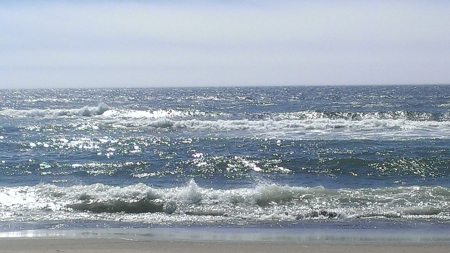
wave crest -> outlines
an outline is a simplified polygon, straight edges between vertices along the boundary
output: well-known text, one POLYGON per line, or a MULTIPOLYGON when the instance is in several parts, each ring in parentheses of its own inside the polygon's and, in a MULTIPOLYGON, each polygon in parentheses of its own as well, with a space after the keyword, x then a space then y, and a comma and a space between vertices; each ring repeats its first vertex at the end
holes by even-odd
POLYGON ((272 184, 262 184, 252 188, 218 189, 201 187, 193 179, 184 186, 171 188, 154 188, 143 184, 139 184, 122 187, 99 184, 64 187, 42 184, 31 187, 0 187, 0 205, 3 215, 0 220, 12 221, 16 220, 55 219, 75 219, 79 217, 97 219, 136 219, 140 222, 150 223, 158 221, 148 216, 127 216, 127 214, 153 214, 169 223, 192 222, 192 219, 202 221, 248 222, 289 221, 315 219, 413 219, 422 218, 450 220, 450 189, 441 187, 430 187, 420 186, 410 187, 347 189, 327 189, 323 187, 297 187, 272 184))
POLYGON ((103 115, 107 111, 111 109, 106 103, 101 103, 95 107, 90 107, 86 106, 82 108, 78 109, 38 109, 24 110, 6 109, 0 111, 0 115, 11 117, 46 117, 79 116, 83 116, 87 117, 99 115, 103 115))

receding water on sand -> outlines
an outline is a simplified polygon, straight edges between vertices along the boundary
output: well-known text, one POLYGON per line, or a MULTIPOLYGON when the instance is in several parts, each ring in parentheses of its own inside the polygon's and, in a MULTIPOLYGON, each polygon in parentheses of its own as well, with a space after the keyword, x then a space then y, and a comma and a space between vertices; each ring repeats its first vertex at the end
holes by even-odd
POLYGON ((0 233, 0 237, 7 238, 19 237, 24 238, 38 238, 42 237, 57 238, 116 238, 131 240, 170 240, 193 241, 213 241, 284 242, 328 242, 351 243, 379 242, 424 243, 447 243, 450 239, 450 225, 446 223, 435 223, 426 221, 404 222, 367 221, 354 222, 327 222, 315 221, 301 222, 294 224, 273 224, 249 226, 230 226, 225 224, 210 226, 206 225, 196 226, 166 227, 161 226, 145 227, 140 227, 136 224, 129 224, 131 227, 114 227, 114 224, 105 224, 105 228, 98 224, 85 224, 84 228, 68 229, 63 227, 50 229, 28 229, 9 231, 4 229, 0 233))

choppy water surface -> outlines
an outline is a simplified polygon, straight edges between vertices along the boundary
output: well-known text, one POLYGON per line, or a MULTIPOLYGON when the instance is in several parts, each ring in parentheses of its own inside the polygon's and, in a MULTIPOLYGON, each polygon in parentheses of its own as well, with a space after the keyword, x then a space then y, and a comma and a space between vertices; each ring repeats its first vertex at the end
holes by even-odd
POLYGON ((1 230, 52 228, 62 229, 83 227, 87 224, 116 227, 177 226, 195 225, 222 226, 289 226, 320 221, 320 228, 338 224, 358 224, 361 220, 383 222, 426 222, 446 227, 450 219, 450 137, 450 86, 361 86, 357 87, 295 87, 122 89, 2 90, 0 94, 0 212, 1 230))

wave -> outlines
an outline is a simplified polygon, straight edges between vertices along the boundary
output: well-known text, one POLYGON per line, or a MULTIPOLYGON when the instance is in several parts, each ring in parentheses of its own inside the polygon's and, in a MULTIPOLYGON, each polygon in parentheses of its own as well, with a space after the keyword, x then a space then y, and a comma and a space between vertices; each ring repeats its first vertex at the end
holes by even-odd
POLYGON ((105 103, 101 103, 95 107, 90 107, 86 106, 82 108, 76 109, 33 109, 27 110, 5 109, 0 111, 0 115, 4 116, 13 117, 51 117, 74 116, 82 116, 86 117, 99 115, 103 114, 111 108, 105 103))
POLYGON ((186 186, 171 188, 156 188, 142 184, 121 187, 99 184, 62 187, 46 184, 22 187, 0 187, 0 220, 4 221, 66 218, 71 219, 83 218, 98 219, 133 219, 140 222, 150 223, 164 221, 168 223, 192 222, 192 219, 202 221, 251 222, 292 221, 310 219, 339 219, 348 220, 365 218, 370 219, 415 219, 428 218, 450 220, 450 189, 438 186, 434 187, 417 186, 407 187, 347 189, 328 189, 321 187, 297 187, 268 184, 259 185, 253 188, 219 189, 209 189, 198 186, 192 179, 186 186), (140 213, 152 216, 128 216, 140 213))
POLYGON ((435 113, 408 111, 352 112, 338 112, 305 110, 307 111, 268 113, 262 112, 248 113, 232 113, 216 111, 202 111, 194 109, 167 109, 141 110, 121 108, 113 108, 103 103, 95 107, 85 107, 77 109, 44 109, 21 110, 5 109, 0 111, 0 115, 13 118, 31 118, 31 125, 22 121, 20 125, 31 131, 60 130, 74 129, 82 131, 92 129, 108 130, 167 131, 199 132, 211 135, 223 134, 233 137, 250 136, 266 138, 303 139, 393 139, 450 138, 450 112, 435 113), (62 118, 67 118, 71 121, 47 121, 48 118, 62 118), (36 118, 43 118, 42 122, 36 122, 36 118))
POLYGON ((283 131, 289 134, 296 134, 311 133, 316 131, 339 132, 364 132, 371 131, 408 132, 424 130, 448 130, 450 126, 450 114, 446 113, 439 115, 429 113, 400 111, 380 112, 335 112, 309 111, 274 113, 235 114, 186 110, 129 111, 111 110, 102 115, 106 118, 110 118, 115 127, 130 127, 141 128, 145 127, 195 130, 199 131, 232 132, 241 131, 257 133, 269 133, 276 134, 283 131))
POLYGON ((99 123, 100 127, 122 129, 126 128, 131 129, 158 129, 163 128, 176 131, 180 130, 184 131, 201 132, 209 134, 222 134, 239 137, 243 135, 248 136, 249 134, 256 137, 267 138, 300 139, 361 139, 404 138, 408 139, 417 138, 448 138, 450 135, 450 121, 414 121, 398 119, 389 119, 369 118, 357 121, 353 120, 324 118, 302 119, 284 119, 280 115, 277 119, 271 118, 252 120, 248 119, 222 118, 169 118, 128 118, 114 119, 110 122, 103 122, 99 123))
POLYGON ((196 109, 160 109, 140 110, 121 108, 113 108, 104 103, 100 103, 97 107, 92 107, 86 106, 81 108, 65 109, 24 109, 20 110, 14 109, 6 109, 0 110, 0 115, 12 117, 48 117, 71 116, 89 116, 102 115, 107 118, 130 119, 159 119, 163 118, 186 119, 201 119, 205 118, 221 120, 238 120, 259 121, 310 120, 326 119, 331 120, 360 121, 369 120, 396 120, 419 121, 432 121, 441 122, 450 121, 450 112, 430 112, 399 110, 397 111, 363 111, 359 112, 331 111, 310 110, 289 112, 269 112, 239 113, 219 111, 209 111, 207 112, 196 109))
POLYGON ((277 120, 283 120, 287 119, 292 120, 303 119, 301 120, 310 119, 331 119, 335 120, 340 119, 354 121, 358 121, 371 119, 386 120, 398 120, 421 121, 446 121, 450 120, 450 115, 448 112, 442 113, 435 113, 415 111, 407 111, 403 110, 393 111, 364 112, 341 112, 327 111, 307 110, 309 111, 304 111, 288 113, 283 113, 278 115, 274 115, 273 118, 277 120))
POLYGON ((160 212, 165 211, 162 204, 155 203, 150 200, 144 199, 132 202, 129 202, 121 200, 117 200, 102 202, 90 202, 92 203, 85 202, 67 205, 67 207, 74 209, 74 210, 89 211, 96 213, 114 213, 118 212, 131 213, 147 213, 160 212))

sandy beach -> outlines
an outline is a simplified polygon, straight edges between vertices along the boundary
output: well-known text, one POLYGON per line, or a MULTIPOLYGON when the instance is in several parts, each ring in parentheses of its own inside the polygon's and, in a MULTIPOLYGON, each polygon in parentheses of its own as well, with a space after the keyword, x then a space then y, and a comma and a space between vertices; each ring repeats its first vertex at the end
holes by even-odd
POLYGON ((383 253, 388 252, 393 253, 400 252, 415 253, 432 252, 436 253, 443 252, 448 252, 450 248, 450 244, 440 243, 350 243, 312 243, 280 242, 249 242, 189 241, 147 240, 104 239, 84 238, 79 239, 37 238, 1 238, 0 243, 1 247, 0 252, 111 252, 175 252, 191 253, 208 252, 245 252, 250 253, 255 252, 309 252, 313 253, 336 252, 348 253, 357 252, 375 253, 378 252, 383 253))

